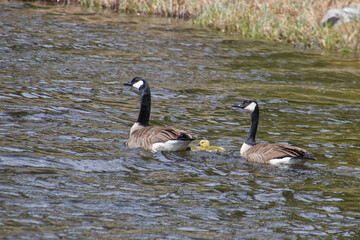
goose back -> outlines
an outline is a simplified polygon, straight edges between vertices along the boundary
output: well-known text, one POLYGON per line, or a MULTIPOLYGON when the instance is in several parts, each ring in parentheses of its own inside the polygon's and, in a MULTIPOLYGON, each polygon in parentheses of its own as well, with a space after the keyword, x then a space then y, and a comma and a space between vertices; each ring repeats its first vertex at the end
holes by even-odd
MULTIPOLYGON (((286 159, 287 161, 291 159, 298 159, 300 164, 303 159, 309 160, 310 159, 316 159, 312 155, 308 154, 305 150, 301 148, 280 143, 261 143, 255 145, 251 147, 246 151, 241 154, 245 159, 252 162, 263 163, 271 163, 272 160, 277 160, 286 159)), ((280 161, 277 162, 281 163, 280 161)))
POLYGON ((140 147, 145 149, 154 151, 154 144, 161 143, 165 143, 172 140, 180 142, 176 145, 174 150, 186 150, 187 144, 195 138, 189 133, 185 131, 177 129, 173 127, 167 126, 145 126, 147 127, 142 126, 137 123, 135 123, 130 132, 130 136, 126 144, 130 148, 138 148, 140 147))

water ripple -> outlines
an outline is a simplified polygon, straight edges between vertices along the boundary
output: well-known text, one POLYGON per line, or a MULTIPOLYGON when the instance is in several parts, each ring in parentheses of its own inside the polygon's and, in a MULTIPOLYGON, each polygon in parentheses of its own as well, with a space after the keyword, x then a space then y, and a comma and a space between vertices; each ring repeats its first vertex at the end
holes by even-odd
POLYGON ((51 238, 76 239, 80 238, 101 239, 115 238, 134 239, 261 239, 354 237, 359 234, 359 184, 360 160, 358 139, 359 111, 359 72, 357 59, 345 59, 292 49, 282 45, 276 46, 265 42, 234 38, 192 28, 187 22, 170 22, 162 18, 86 12, 78 8, 21 3, 0 3, 1 46, 0 69, 0 212, 3 235, 10 239, 51 238), (143 76, 149 80, 152 90, 151 124, 172 125, 196 133, 198 137, 194 144, 205 138, 213 144, 225 147, 226 153, 192 152, 160 152, 155 154, 142 150, 129 150, 124 147, 131 126, 138 116, 139 97, 137 92, 122 85, 134 76, 143 76), (316 156, 317 160, 300 167, 282 168, 249 163, 240 157, 239 149, 250 127, 250 117, 248 113, 233 109, 229 106, 248 98, 257 99, 261 110, 261 119, 258 134, 258 142, 284 142, 306 148, 316 156))

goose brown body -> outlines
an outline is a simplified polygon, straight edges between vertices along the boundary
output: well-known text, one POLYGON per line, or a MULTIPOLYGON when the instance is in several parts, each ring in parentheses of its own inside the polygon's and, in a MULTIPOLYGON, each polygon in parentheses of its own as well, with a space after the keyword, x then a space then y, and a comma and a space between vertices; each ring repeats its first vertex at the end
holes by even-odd
POLYGON ((170 126, 149 126, 145 127, 140 125, 135 126, 135 123, 130 132, 130 136, 126 144, 130 148, 142 148, 146 150, 153 150, 154 144, 159 143, 164 143, 172 140, 183 141, 184 145, 186 145, 185 149, 179 144, 180 149, 176 149, 173 151, 181 150, 186 150, 187 145, 194 139, 192 135, 186 131, 180 130, 170 126))
POLYGON ((305 149, 280 143, 261 143, 250 147, 248 150, 241 154, 243 158, 247 160, 252 162, 263 163, 271 163, 271 160, 276 159, 280 159, 288 157, 293 158, 298 158, 300 164, 302 158, 315 159, 311 155, 307 153, 305 149))

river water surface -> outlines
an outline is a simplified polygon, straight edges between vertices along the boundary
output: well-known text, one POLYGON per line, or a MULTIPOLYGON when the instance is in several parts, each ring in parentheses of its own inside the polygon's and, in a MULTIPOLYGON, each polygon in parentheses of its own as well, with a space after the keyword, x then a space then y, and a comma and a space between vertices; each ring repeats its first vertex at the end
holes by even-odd
POLYGON ((73 7, 39 5, 2 1, 0 7, 0 238, 12 239, 293 239, 356 238, 360 236, 360 143, 359 139, 360 117, 360 60, 352 58, 345 58, 292 48, 286 45, 278 45, 226 36, 192 28, 190 23, 173 21, 162 18, 101 12, 96 13, 73 7), (140 75, 148 80, 152 89, 152 107, 151 124, 176 126, 194 133, 201 139, 209 139, 212 144, 225 147, 226 153, 192 152, 161 152, 154 154, 141 150, 127 150, 124 145, 139 110, 139 96, 137 92, 121 84, 140 75), (261 117, 258 133, 258 142, 283 142, 305 148, 316 156, 317 160, 309 162, 301 167, 285 168, 248 163, 238 155, 240 146, 247 135, 250 123, 249 113, 229 107, 248 98, 257 99, 260 105, 261 117))

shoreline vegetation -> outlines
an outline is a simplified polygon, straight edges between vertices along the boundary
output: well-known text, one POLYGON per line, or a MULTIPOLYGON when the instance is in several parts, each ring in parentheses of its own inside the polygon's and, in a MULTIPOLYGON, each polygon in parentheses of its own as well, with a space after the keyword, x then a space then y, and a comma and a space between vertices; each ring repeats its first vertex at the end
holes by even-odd
POLYGON ((314 49, 323 49, 334 52, 347 53, 354 53, 356 54, 360 52, 360 19, 334 27, 321 24, 322 19, 328 10, 336 8, 341 9, 348 7, 360 9, 360 2, 344 0, 72 0, 61 0, 60 2, 79 4, 86 8, 99 9, 112 9, 117 12, 132 13, 153 14, 187 20, 191 20, 195 26, 207 27, 211 29, 254 39, 259 39, 292 44, 295 47, 300 47, 314 49))

